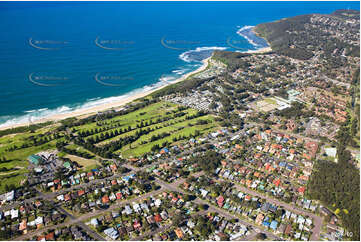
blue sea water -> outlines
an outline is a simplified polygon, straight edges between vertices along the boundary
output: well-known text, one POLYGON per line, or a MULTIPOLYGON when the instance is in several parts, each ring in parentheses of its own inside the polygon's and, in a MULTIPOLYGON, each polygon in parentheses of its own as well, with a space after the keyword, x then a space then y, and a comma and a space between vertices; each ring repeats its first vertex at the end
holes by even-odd
POLYGON ((310 13, 330 13, 338 9, 359 9, 359 2, 138 2, 13 2, 0 2, 0 26, 1 32, 0 47, 0 126, 31 121, 53 114, 68 112, 74 110, 116 100, 132 93, 151 89, 175 80, 185 73, 195 70, 201 65, 201 60, 210 56, 214 49, 222 49, 244 51, 260 48, 268 45, 265 41, 256 37, 248 26, 254 26, 260 23, 273 21, 281 18, 310 13))

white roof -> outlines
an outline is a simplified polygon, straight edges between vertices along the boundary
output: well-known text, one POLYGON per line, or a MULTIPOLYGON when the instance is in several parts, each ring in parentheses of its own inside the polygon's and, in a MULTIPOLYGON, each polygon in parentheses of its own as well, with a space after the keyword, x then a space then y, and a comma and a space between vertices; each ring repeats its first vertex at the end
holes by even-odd
POLYGON ((35 170, 33 171, 38 172, 42 172, 44 170, 40 167, 37 167, 33 169, 35 170))
POLYGON ((188 227, 193 228, 195 225, 193 221, 192 220, 188 220, 187 225, 188 227))
POLYGON ((200 189, 202 196, 205 197, 208 193, 208 191, 203 189, 200 189))
POLYGON ((116 197, 114 193, 112 193, 109 197, 110 200, 112 200, 116 199, 116 197))
POLYGON ((119 236, 117 231, 113 228, 109 228, 105 230, 104 229, 104 233, 113 239, 119 238, 117 237, 119 236))
POLYGON ((156 199, 158 200, 155 200, 154 204, 158 207, 162 204, 162 201, 160 199, 156 199))
POLYGON ((131 208, 129 207, 131 206, 126 205, 124 209, 127 214, 131 214, 133 212, 131 208))
POLYGON ((304 223, 305 221, 305 220, 300 214, 297 221, 297 223, 304 223))
POLYGON ((137 210, 141 208, 140 207, 138 203, 133 202, 133 209, 137 210))
POLYGON ((12 209, 11 212, 11 216, 12 220, 13 218, 17 218, 19 213, 19 211, 14 209, 12 209))
POLYGON ((95 226, 98 225, 98 221, 97 218, 92 218, 94 219, 91 219, 90 223, 95 226))
POLYGON ((34 226, 35 224, 35 220, 31 221, 26 224, 29 226, 34 226))
POLYGON ((14 194, 15 194, 14 190, 11 191, 5 194, 6 198, 6 201, 10 201, 14 199, 14 194))
POLYGON ((336 157, 337 149, 335 148, 325 148, 325 151, 327 155, 332 157, 336 157))
POLYGON ((43 222, 43 217, 38 217, 35 219, 35 223, 38 224, 42 224, 43 222))

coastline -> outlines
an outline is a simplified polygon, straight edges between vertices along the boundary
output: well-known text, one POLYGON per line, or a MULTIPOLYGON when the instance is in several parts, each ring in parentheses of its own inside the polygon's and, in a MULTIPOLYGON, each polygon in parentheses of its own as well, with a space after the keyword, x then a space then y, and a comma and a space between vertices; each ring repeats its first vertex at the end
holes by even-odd
POLYGON ((174 81, 151 90, 133 94, 133 95, 125 97, 117 101, 109 103, 96 105, 97 106, 75 110, 67 113, 57 114, 51 115, 47 117, 41 118, 32 122, 24 122, 0 127, 0 130, 4 130, 33 124, 37 124, 46 122, 51 121, 56 122, 65 119, 73 117, 79 117, 84 118, 92 115, 98 112, 108 110, 114 108, 119 108, 137 99, 142 98, 151 94, 167 86, 183 81, 193 74, 200 72, 206 69, 208 65, 208 62, 211 57, 202 60, 202 66, 195 70, 191 72, 185 74, 179 78, 174 81))
POLYGON ((270 43, 263 37, 261 37, 259 33, 255 31, 256 26, 244 26, 237 31, 237 34, 241 36, 247 40, 248 42, 254 46, 257 46, 257 44, 248 36, 239 32, 242 31, 244 29, 251 29, 251 32, 256 36, 259 38, 263 39, 267 44, 267 46, 256 49, 257 50, 240 51, 238 51, 242 53, 257 54, 261 54, 269 52, 273 51, 272 50, 270 43))
POLYGON ((258 49, 254 50, 250 50, 243 53, 257 54, 260 54, 270 52, 272 51, 272 48, 270 47, 266 47, 258 49))

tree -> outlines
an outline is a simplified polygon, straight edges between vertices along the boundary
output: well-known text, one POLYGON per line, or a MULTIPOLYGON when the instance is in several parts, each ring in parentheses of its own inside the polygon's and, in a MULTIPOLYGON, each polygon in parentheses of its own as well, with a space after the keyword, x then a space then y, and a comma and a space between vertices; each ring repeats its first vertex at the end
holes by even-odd
POLYGON ((214 171, 220 164, 220 162, 223 158, 222 155, 212 150, 208 150, 204 155, 201 155, 194 157, 191 158, 191 162, 197 163, 200 165, 201 169, 208 173, 210 173, 214 171))
POLYGON ((258 233, 256 237, 258 241, 259 240, 266 240, 267 238, 266 234, 262 233, 258 233))
POLYGON ((179 227, 183 221, 184 219, 184 215, 181 213, 177 213, 173 218, 172 220, 173 226, 179 227))

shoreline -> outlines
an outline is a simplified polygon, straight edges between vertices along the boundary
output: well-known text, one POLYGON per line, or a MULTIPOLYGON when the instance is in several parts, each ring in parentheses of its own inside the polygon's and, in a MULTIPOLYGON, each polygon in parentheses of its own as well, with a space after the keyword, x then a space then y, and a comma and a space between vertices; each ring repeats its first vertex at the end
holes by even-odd
POLYGON ((84 118, 92 115, 98 113, 96 112, 105 111, 114 108, 119 108, 137 99, 142 98, 151 94, 167 86, 183 81, 193 74, 200 72, 204 70, 208 67, 208 62, 211 57, 202 60, 202 66, 195 70, 191 72, 185 74, 179 78, 169 83, 170 84, 163 85, 154 89, 147 91, 140 92, 113 102, 104 104, 100 104, 94 107, 84 108, 60 114, 54 114, 47 117, 41 118, 32 122, 24 122, 15 124, 11 124, 6 126, 1 126, 0 130, 4 130, 34 124, 44 123, 49 121, 58 122, 58 121, 73 117, 79 117, 84 118))
POLYGON ((273 51, 272 50, 272 49, 269 45, 268 47, 264 47, 259 49, 253 50, 249 50, 245 52, 242 53, 257 54, 261 54, 269 52, 273 51))

